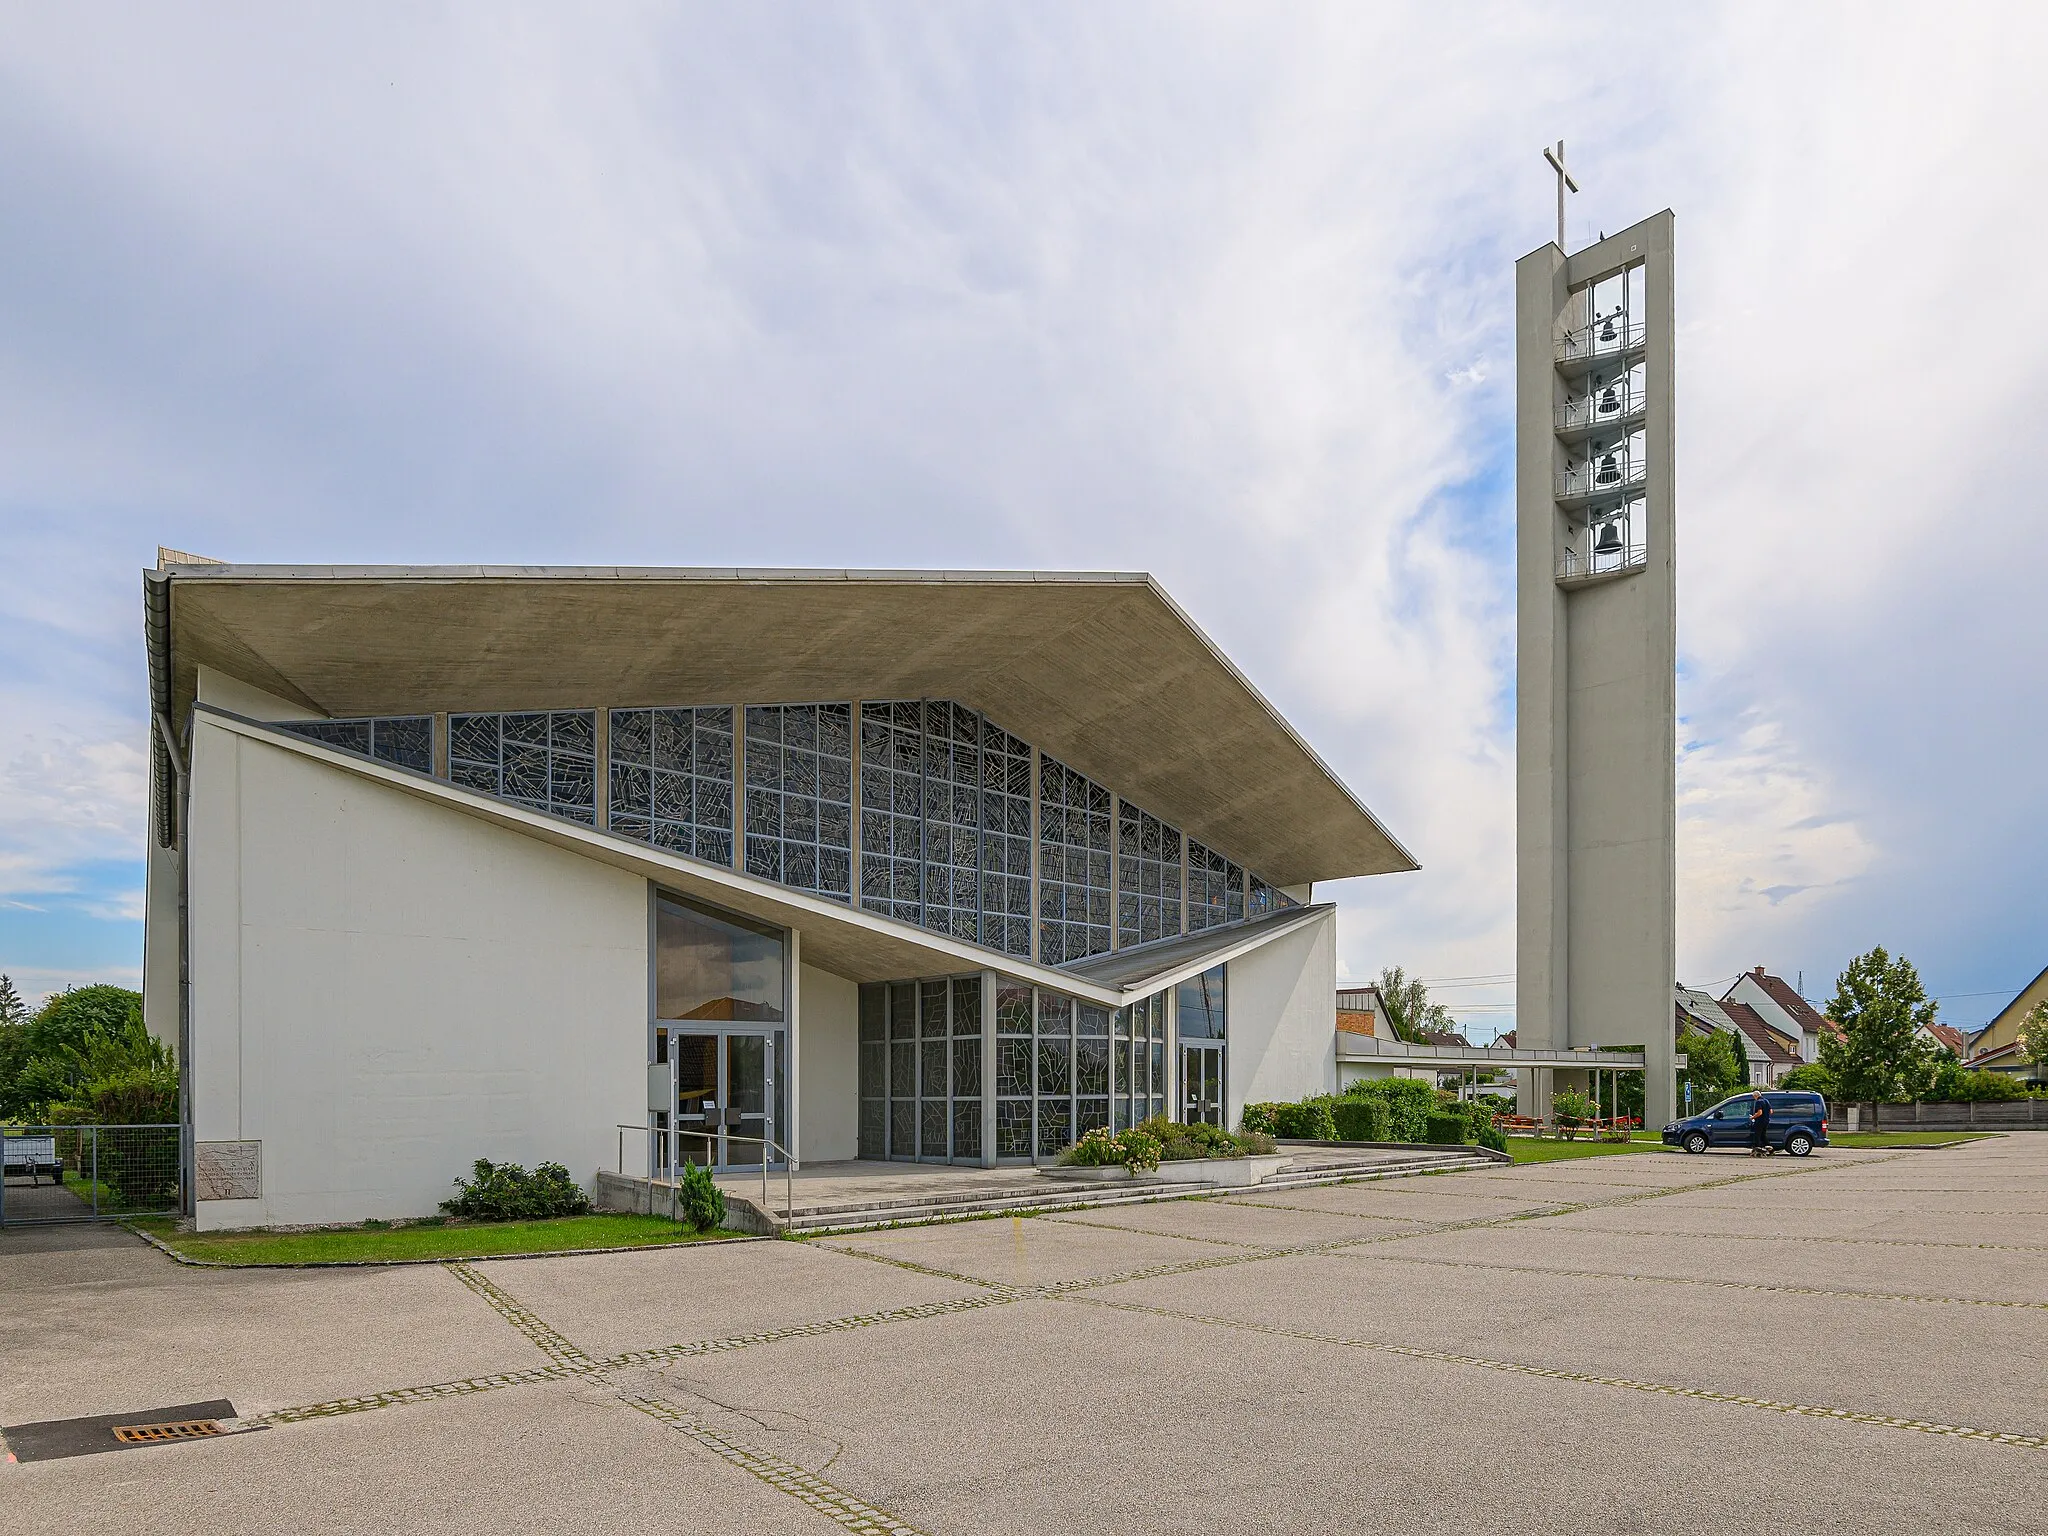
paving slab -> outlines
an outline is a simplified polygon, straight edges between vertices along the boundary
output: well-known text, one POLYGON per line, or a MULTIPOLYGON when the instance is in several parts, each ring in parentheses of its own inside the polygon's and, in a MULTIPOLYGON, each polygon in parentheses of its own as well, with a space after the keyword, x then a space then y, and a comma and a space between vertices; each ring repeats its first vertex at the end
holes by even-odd
POLYGON ((888 1260, 900 1260, 1002 1284, 1037 1285, 1093 1278, 1156 1264, 1243 1253, 1239 1247, 1133 1231, 1116 1232, 1020 1217, 1004 1217, 923 1227, 851 1235, 817 1240, 821 1245, 888 1260))
POLYGON ((969 1283, 939 1279, 856 1257, 813 1242, 766 1241, 757 1243, 498 1262, 477 1265, 491 1280, 592 1356, 600 1358, 636 1349, 730 1337, 755 1331, 953 1298, 986 1289, 969 1283))
MULTIPOLYGON (((1208 1240, 1219 1244, 1287 1246, 1381 1236, 1428 1229, 1424 1222, 1366 1218, 1354 1214, 1210 1200, 1194 1200, 1077 1213, 1074 1217, 1048 1217, 1039 1219, 1208 1240)), ((1273 1191, 1273 1198, 1282 1198, 1288 1191, 1273 1191)))
POLYGON ((26 1422, 116 1412, 205 1399, 230 1398, 242 1412, 542 1364, 545 1356, 438 1265, 326 1270, 203 1269, 180 1265, 126 1232, 107 1228, 8 1230, 0 1244, 0 1422, 26 1422))
POLYGON ((1433 1224, 1473 1220, 1489 1220, 1556 1208, 1570 1202, 1571 1196, 1557 1192, 1533 1196, 1522 1193, 1495 1193, 1444 1187, 1436 1181, 1419 1181, 1413 1186, 1386 1184, 1347 1185, 1253 1191, 1241 1197, 1228 1197, 1224 1203, 1253 1206, 1270 1205, 1348 1215, 1381 1218, 1388 1222, 1433 1224))
POLYGON ((321 1532, 325 1536, 382 1536, 398 1531, 553 1536, 562 1532, 633 1536, 682 1528, 722 1536, 815 1536, 844 1528, 588 1384, 527 1388, 355 1414, 207 1441, 133 1449, 100 1456, 0 1467, 0 1503, 13 1527, 27 1531, 103 1530, 152 1536, 273 1536, 280 1532, 321 1532))
POLYGON ((1290 1533, 1546 1531, 1571 1528, 1655 1533, 1696 1528, 1703 1476, 1710 1478, 1716 1531, 1865 1536, 1871 1531, 2012 1532, 2036 1530, 2038 1452, 1405 1357, 1173 1320, 1071 1301, 1027 1302, 919 1325, 916 1347, 864 1334, 690 1362, 666 1373, 680 1390, 723 1402, 772 1403, 845 1443, 832 1473, 928 1531, 989 1533, 1234 1531, 1290 1533))
POLYGON ((1998 1309, 1743 1289, 1728 1286, 1533 1272, 1535 1268, 1417 1262, 1375 1248, 1358 1254, 1307 1255, 1111 1286, 1092 1294, 1214 1316, 1315 1329, 1570 1370, 1638 1377, 1720 1391, 2035 1434, 2048 1433, 2048 1407, 2039 1385, 2048 1373, 2048 1309, 1998 1309), (1885 1339, 1883 1370, 1872 1370, 1871 1341, 1885 1339))
POLYGON ((1541 1264, 1622 1274, 1634 1273, 2018 1302, 2048 1302, 2048 1266, 2039 1254, 1789 1239, 1654 1235, 1562 1227, 1539 1220, 1508 1227, 1421 1235, 1386 1246, 1392 1251, 1416 1257, 1541 1264))

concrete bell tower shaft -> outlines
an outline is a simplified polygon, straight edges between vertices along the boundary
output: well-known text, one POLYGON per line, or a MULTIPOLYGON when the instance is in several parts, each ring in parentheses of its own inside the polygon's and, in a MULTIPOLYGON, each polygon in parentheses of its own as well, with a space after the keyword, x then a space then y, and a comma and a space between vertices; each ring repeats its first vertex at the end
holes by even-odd
MULTIPOLYGON (((1646 1050, 1645 1123, 1659 1126, 1674 1113, 1676 608, 1675 603, 1673 216, 1668 209, 1573 256, 1549 243, 1517 262, 1517 771, 1518 856, 1517 1045, 1560 1050, 1596 1045, 1646 1050)), ((1547 1113, 1553 1073, 1535 1068, 1521 1073, 1523 1113, 1547 1113)), ((1557 1087, 1582 1075, 1558 1068, 1557 1087)))

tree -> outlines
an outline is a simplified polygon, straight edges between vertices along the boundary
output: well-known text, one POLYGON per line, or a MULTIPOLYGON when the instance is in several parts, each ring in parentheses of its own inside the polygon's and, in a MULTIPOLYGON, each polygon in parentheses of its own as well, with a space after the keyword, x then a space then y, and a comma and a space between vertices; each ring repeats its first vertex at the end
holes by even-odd
POLYGON ((1837 1100, 1839 1096, 1837 1086, 1825 1067, 1816 1062, 1803 1064, 1786 1072, 1779 1078, 1777 1086, 1786 1091, 1799 1091, 1819 1093, 1828 1100, 1837 1100))
POLYGON ((1683 1042, 1689 1062, 1681 1078, 1693 1085, 1695 1094, 1693 1110, 1699 1113, 1746 1081, 1746 1071, 1738 1065, 1738 1049, 1729 1033, 1718 1031, 1688 1036, 1683 1042))
POLYGON ((1419 979, 1408 978, 1403 968, 1396 966, 1383 969, 1378 985, 1381 996, 1397 1038, 1410 1043, 1424 1043, 1424 1032, 1450 1031, 1454 1024, 1447 1006, 1430 1000, 1426 985, 1419 979))
POLYGON ((2021 1023, 2018 1036, 2022 1050, 2037 1067, 2048 1066, 2048 999, 2033 1006, 2021 1023))
POLYGON ((110 985, 71 988, 48 999, 26 1024, 6 1030, 0 1046, 0 1115, 41 1115, 53 1104, 71 1101, 96 1079, 120 1075, 131 1067, 160 1072, 162 1047, 152 1041, 143 1025, 140 994, 110 985))
POLYGON ((7 974, 0 972, 0 1027, 25 1025, 30 1017, 30 1011, 7 974))
POLYGON ((1881 946, 1852 960, 1839 979, 1827 1012, 1845 1031, 1842 1039, 1827 1038, 1822 1042, 1822 1062, 1837 1084, 1844 1099, 1854 1102, 1903 1102, 1919 1096, 1931 1086, 1934 1074, 1933 1054, 1920 1030, 1935 1021, 1938 1006, 1928 998, 1915 968, 1902 956, 1895 959, 1881 946))

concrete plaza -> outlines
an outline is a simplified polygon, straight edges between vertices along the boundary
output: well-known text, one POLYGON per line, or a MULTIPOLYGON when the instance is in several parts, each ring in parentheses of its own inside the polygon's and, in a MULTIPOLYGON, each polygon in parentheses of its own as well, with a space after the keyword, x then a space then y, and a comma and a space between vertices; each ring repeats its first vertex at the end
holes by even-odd
POLYGON ((413 1267, 267 1272, 184 1268, 120 1232, 74 1228, 0 1234, 0 1424, 226 1399, 275 1426, 258 1434, 0 1467, 0 1502, 13 1528, 217 1532, 557 1531, 1296 1532, 2034 1532, 2048 1527, 2048 1136, 2016 1135, 1939 1151, 1824 1152, 1805 1162, 1650 1152, 1411 1179, 789 1242, 413 1267))

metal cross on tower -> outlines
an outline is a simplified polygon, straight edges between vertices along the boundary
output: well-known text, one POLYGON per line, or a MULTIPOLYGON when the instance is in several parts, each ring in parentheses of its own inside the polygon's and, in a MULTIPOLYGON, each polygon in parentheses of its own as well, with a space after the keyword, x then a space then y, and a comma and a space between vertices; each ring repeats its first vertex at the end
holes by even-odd
POLYGON ((1565 249, 1566 231, 1565 209, 1567 189, 1576 194, 1580 189, 1567 170, 1565 163, 1565 143, 1560 139, 1554 149, 1547 147, 1542 153, 1557 175, 1557 244, 1560 250, 1565 249))

